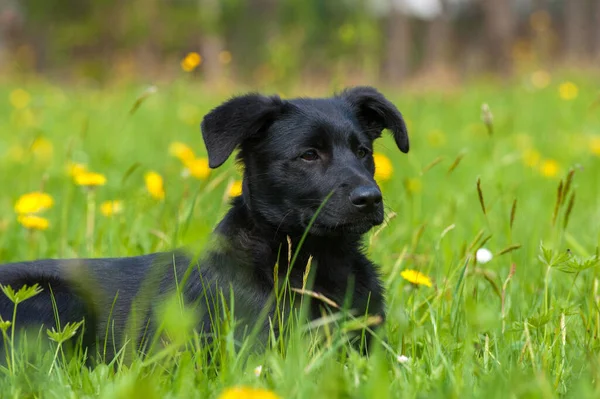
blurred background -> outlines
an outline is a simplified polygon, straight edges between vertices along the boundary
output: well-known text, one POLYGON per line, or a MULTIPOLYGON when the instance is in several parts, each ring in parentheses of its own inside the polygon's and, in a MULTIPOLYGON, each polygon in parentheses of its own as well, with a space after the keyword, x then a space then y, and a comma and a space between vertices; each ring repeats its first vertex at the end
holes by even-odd
POLYGON ((41 76, 60 81, 86 81, 102 85, 119 81, 171 79, 184 71, 200 82, 212 85, 270 87, 312 86, 369 82, 401 87, 451 87, 473 77, 507 78, 520 73, 532 73, 533 84, 545 84, 546 71, 557 68, 595 69, 600 65, 600 0, 130 0, 0 0, 0 71, 6 77, 41 76))

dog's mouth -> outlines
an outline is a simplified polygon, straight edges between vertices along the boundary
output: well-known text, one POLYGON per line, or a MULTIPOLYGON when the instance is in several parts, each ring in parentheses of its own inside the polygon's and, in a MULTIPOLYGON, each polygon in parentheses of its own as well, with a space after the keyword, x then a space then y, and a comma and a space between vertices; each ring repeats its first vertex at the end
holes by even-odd
MULTIPOLYGON (((377 218, 375 214, 371 217, 365 218, 357 218, 351 221, 347 221, 331 223, 331 222, 321 220, 317 218, 310 227, 310 232, 317 235, 329 235, 352 234, 362 234, 366 233, 374 227, 383 223, 383 218, 377 218)), ((303 220, 303 228, 305 229, 309 227, 311 219, 310 217, 303 220)))

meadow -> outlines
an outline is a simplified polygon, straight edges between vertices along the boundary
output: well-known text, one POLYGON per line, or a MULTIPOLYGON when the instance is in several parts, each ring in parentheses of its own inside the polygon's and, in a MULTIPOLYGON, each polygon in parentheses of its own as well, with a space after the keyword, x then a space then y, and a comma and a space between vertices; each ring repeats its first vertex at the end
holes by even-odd
MULTIPOLYGON (((387 291, 388 318, 375 350, 364 358, 343 344, 343 338, 324 322, 325 340, 316 346, 314 335, 295 332, 263 353, 250 353, 234 343, 227 328, 219 338, 218 364, 210 364, 178 308, 172 309, 171 330, 187 332, 150 358, 139 358, 117 368, 104 364, 89 369, 82 366, 82 359, 63 357, 59 342, 67 336, 42 330, 35 340, 43 350, 28 351, 5 340, 12 357, 0 367, 0 397, 89 398, 433 398, 500 397, 505 398, 600 397, 600 300, 598 248, 600 241, 600 89, 596 76, 538 71, 507 84, 479 81, 446 93, 392 92, 382 89, 404 114, 408 124, 412 152, 402 155, 387 134, 377 142, 377 177, 384 194, 388 222, 367 235, 365 244, 370 257, 379 265, 387 291)), ((203 114, 235 92, 217 94, 185 79, 152 87, 125 83, 107 90, 84 86, 63 86, 38 80, 0 85, 0 259, 1 263, 47 257, 131 256, 185 246, 201 249, 207 242, 212 229, 226 211, 229 198, 239 192, 240 171, 231 158, 223 168, 208 171, 199 126, 203 114)), ((5 338, 10 320, 0 321, 5 338)), ((330 87, 317 94, 330 95, 330 87)), ((303 93, 281 93, 284 97, 303 93)))

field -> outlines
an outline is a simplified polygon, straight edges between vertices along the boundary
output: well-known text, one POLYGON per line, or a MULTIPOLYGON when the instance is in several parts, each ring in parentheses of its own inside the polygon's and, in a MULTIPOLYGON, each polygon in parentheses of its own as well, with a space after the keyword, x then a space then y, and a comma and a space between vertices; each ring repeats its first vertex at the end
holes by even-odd
MULTIPOLYGON (((401 154, 387 134, 377 144, 380 180, 388 215, 388 224, 371 232, 365 240, 371 258, 379 264, 387 288, 388 320, 381 338, 385 342, 366 358, 340 345, 341 337, 325 327, 328 339, 319 346, 298 331, 263 354, 252 354, 233 344, 230 331, 219 338, 219 365, 207 365, 205 351, 196 345, 193 335, 183 335, 156 355, 114 368, 106 365, 82 369, 80 359, 69 360, 46 331, 40 331, 37 344, 44 348, 25 355, 25 347, 4 343, 13 356, 0 366, 0 389, 4 398, 45 397, 156 398, 195 397, 286 398, 487 397, 599 397, 600 393, 600 271, 597 256, 600 239, 600 94, 596 78, 569 74, 549 75, 539 72, 506 85, 478 81, 447 94, 386 92, 407 118, 412 148, 408 155, 401 154), (415 270, 430 278, 411 282, 406 270, 415 270), (492 259, 484 259, 475 255, 481 247, 491 252, 492 259), (238 397, 230 389, 241 386, 238 397)), ((101 90, 83 87, 66 87, 39 82, 0 85, 0 188, 0 262, 49 257, 128 256, 185 246, 203 248, 215 223, 223 216, 240 175, 231 158, 224 167, 208 172, 201 158, 206 156, 198 125, 204 113, 234 92, 218 95, 183 80, 148 88, 130 85, 101 90), (36 219, 14 208, 21 195, 40 191, 53 198, 36 219), (184 143, 195 153, 196 167, 184 168, 185 148, 172 143, 184 143), (105 176, 81 175, 80 167, 105 176)), ((172 316, 173 331, 187 332, 186 316, 172 316)), ((12 328, 5 320, 0 327, 5 330, 12 328)))

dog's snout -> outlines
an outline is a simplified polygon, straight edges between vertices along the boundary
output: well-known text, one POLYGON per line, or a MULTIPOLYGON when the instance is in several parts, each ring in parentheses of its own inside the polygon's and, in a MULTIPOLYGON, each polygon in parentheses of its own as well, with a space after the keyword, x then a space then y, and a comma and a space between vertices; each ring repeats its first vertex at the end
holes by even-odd
POLYGON ((350 200, 354 206, 358 209, 362 211, 371 211, 381 203, 382 199, 382 195, 380 190, 375 186, 360 186, 352 191, 350 194, 350 200))

